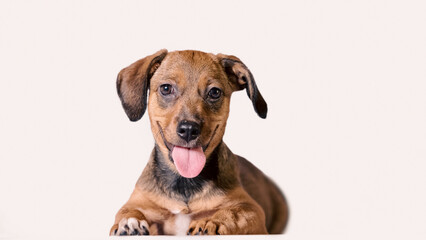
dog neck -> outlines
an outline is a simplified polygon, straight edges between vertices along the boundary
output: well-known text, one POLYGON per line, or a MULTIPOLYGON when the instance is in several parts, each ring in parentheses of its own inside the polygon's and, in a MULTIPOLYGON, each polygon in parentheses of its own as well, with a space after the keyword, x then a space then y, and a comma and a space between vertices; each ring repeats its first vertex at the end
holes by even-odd
POLYGON ((216 189, 223 192, 236 186, 239 181, 239 173, 236 172, 236 158, 224 143, 220 142, 216 147, 208 158, 205 166, 201 173, 196 177, 192 178, 185 178, 180 175, 174 170, 170 168, 166 161, 172 161, 170 156, 165 157, 161 152, 158 146, 156 145, 153 151, 149 162, 142 175, 140 180, 144 181, 145 186, 149 185, 149 191, 160 191, 161 194, 165 194, 172 198, 178 199, 187 203, 191 200, 197 197, 202 197, 207 194, 211 194, 213 193, 205 190, 216 189), (226 178, 226 182, 222 180, 226 178), (153 184, 146 184, 151 182, 153 184))

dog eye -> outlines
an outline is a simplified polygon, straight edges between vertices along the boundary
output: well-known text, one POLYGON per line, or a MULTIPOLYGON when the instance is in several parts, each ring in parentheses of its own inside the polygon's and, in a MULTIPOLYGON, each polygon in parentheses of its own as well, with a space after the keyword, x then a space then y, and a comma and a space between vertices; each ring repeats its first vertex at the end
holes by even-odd
POLYGON ((220 97, 222 93, 222 91, 218 88, 214 87, 208 92, 208 96, 212 99, 216 99, 220 98, 220 97))
POLYGON ((169 84, 164 84, 160 86, 160 91, 162 95, 167 96, 165 95, 170 95, 173 91, 173 89, 171 85, 169 84))

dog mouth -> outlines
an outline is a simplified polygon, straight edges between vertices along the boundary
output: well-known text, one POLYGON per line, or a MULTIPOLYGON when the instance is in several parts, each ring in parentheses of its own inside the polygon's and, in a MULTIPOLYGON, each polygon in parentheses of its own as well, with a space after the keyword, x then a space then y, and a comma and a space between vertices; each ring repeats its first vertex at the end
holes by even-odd
POLYGON ((196 144, 189 146, 188 145, 184 146, 175 145, 166 140, 163 130, 159 122, 157 120, 157 126, 158 124, 160 134, 165 145, 169 151, 169 158, 174 164, 176 168, 180 175, 186 178, 194 178, 200 174, 205 165, 206 161, 205 151, 209 147, 210 143, 215 135, 219 125, 216 126, 209 140, 206 145, 196 144))
POLYGON ((189 149, 202 147, 204 153, 209 146, 213 138, 214 137, 219 126, 219 124, 217 124, 208 142, 204 145, 200 144, 188 145, 185 146, 181 145, 175 145, 166 140, 166 138, 164 134, 163 129, 158 121, 157 122, 157 126, 158 124, 160 134, 164 144, 169 151, 170 152, 172 152, 175 146, 189 149))

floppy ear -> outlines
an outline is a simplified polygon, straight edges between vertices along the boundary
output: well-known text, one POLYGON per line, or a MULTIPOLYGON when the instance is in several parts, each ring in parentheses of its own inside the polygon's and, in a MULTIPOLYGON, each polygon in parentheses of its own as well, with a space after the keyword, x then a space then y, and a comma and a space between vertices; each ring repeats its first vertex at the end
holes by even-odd
POLYGON ((262 118, 266 118, 267 114, 267 105, 265 101, 259 91, 256 84, 252 74, 248 68, 243 64, 239 58, 230 55, 218 54, 217 56, 229 79, 235 91, 241 90, 245 88, 248 96, 251 100, 253 104, 255 110, 258 115, 262 118))
POLYGON ((117 91, 125 111, 131 121, 138 121, 143 115, 147 106, 147 95, 150 79, 153 75, 167 54, 167 50, 163 49, 153 54, 137 61, 119 72, 117 79, 117 91))

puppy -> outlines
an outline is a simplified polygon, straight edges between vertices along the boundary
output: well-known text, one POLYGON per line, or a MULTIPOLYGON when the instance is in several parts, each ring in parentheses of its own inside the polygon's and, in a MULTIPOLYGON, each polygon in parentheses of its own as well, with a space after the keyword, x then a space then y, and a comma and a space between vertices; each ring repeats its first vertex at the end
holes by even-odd
POLYGON ((149 160, 139 179, 129 200, 116 214, 115 222, 110 231, 110 235, 154 235, 161 234, 174 235, 255 234, 282 233, 288 220, 288 209, 284 196, 273 182, 247 160, 232 153, 222 140, 229 112, 231 93, 245 88, 256 112, 262 119, 267 117, 267 105, 259 91, 251 73, 245 65, 235 56, 219 54, 215 55, 198 51, 174 51, 161 50, 156 53, 139 60, 119 72, 117 80, 117 88, 124 110, 131 121, 137 121, 142 117, 147 107, 155 144, 149 160))

